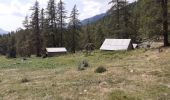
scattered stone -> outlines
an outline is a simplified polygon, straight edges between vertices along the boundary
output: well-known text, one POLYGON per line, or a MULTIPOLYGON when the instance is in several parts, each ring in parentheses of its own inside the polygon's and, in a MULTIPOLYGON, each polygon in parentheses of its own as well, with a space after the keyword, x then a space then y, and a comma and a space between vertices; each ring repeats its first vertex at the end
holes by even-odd
POLYGON ((87 92, 87 90, 84 90, 84 92, 87 92))
POLYGON ((134 71, 135 70, 130 70, 130 73, 133 73, 134 71))
POLYGON ((107 88, 108 87, 108 83, 107 82, 103 82, 98 85, 103 88, 107 88))

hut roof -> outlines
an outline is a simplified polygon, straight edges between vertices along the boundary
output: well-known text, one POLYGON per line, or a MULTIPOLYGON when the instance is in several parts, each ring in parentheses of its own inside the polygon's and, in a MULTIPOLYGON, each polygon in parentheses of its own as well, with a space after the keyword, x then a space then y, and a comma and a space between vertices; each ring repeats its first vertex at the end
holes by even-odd
POLYGON ((63 47, 58 47, 60 48, 46 48, 46 51, 50 53, 60 53, 67 52, 67 49, 63 47))
POLYGON ((131 41, 131 39, 105 39, 105 40, 100 49, 101 50, 111 50, 109 51, 118 50, 125 50, 132 49, 128 47, 132 47, 133 48, 131 41))

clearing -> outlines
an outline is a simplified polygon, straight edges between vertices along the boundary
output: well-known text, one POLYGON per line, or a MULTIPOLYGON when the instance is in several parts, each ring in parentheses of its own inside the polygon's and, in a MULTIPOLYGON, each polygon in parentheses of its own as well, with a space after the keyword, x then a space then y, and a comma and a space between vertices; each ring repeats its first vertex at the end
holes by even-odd
POLYGON ((132 51, 124 52, 104 52, 96 51, 90 56, 85 57, 83 53, 69 54, 64 56, 48 58, 45 59, 32 57, 26 60, 22 60, 22 58, 11 59, 7 59, 1 55, 0 60, 0 100, 64 100, 170 100, 170 49, 166 48, 160 54, 157 49, 153 49, 147 50, 141 49, 132 51), (84 60, 85 58, 91 66, 82 71, 78 71, 78 64, 84 60), (104 66, 107 70, 106 72, 102 73, 94 73, 95 69, 100 66, 104 66))

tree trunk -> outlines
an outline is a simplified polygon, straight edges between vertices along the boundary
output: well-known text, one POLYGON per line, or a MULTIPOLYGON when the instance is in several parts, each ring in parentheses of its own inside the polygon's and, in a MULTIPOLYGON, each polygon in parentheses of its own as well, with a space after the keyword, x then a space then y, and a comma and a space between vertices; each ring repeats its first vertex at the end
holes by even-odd
POLYGON ((119 17, 120 19, 120 14, 119 10, 120 6, 119 4, 119 0, 117 0, 117 28, 119 29, 120 28, 119 24, 120 26, 119 17))
POLYGON ((164 42, 164 46, 170 46, 168 39, 168 0, 164 0, 162 1, 163 15, 163 30, 164 42))

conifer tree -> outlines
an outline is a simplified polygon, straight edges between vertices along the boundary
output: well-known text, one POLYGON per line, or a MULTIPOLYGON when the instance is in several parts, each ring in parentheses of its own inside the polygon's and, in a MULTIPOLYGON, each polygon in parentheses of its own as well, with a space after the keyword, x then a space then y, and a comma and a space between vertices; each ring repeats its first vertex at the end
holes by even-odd
POLYGON ((34 42, 31 44, 35 46, 35 53, 37 57, 38 57, 42 56, 40 54, 41 49, 40 42, 40 34, 39 19, 39 3, 37 0, 34 5, 31 10, 32 10, 31 20, 32 34, 32 40, 33 38, 32 42, 34 42))
POLYGON ((7 52, 7 57, 10 58, 16 58, 16 53, 15 40, 15 36, 12 31, 9 35, 8 39, 7 52))
POLYGON ((31 41, 32 35, 30 33, 31 28, 29 18, 28 20, 28 16, 26 16, 24 22, 23 20, 23 25, 25 28, 25 30, 21 29, 19 29, 17 33, 20 33, 20 36, 17 37, 17 42, 16 43, 17 47, 15 48, 17 48, 17 52, 19 56, 28 57, 30 57, 32 49, 31 51, 32 46, 31 48, 32 43, 32 39, 31 41))
POLYGON ((44 23, 45 25, 45 18, 44 9, 42 7, 40 14, 40 27, 41 33, 44 29, 44 25, 45 27, 44 23))
POLYGON ((88 20, 86 28, 86 32, 87 36, 86 37, 86 43, 89 44, 87 43, 92 43, 91 34, 90 21, 88 20))
POLYGON ((76 4, 71 12, 69 26, 71 29, 72 39, 71 43, 72 41, 72 48, 71 46, 72 52, 76 53, 75 52, 76 48, 76 43, 78 39, 79 33, 78 35, 78 31, 80 28, 80 24, 81 26, 80 19, 79 21, 78 16, 79 14, 76 6, 76 4))
POLYGON ((65 19, 67 18, 66 15, 66 11, 64 6, 64 2, 61 0, 60 0, 58 4, 58 12, 57 10, 58 16, 58 23, 60 36, 60 40, 59 43, 60 41, 59 46, 62 47, 63 45, 63 35, 66 24, 65 23, 65 19))
POLYGON ((56 0, 50 0, 48 1, 47 10, 47 18, 49 31, 47 31, 51 34, 49 34, 52 40, 51 43, 52 41, 52 46, 54 47, 58 44, 56 43, 57 33, 57 7, 55 1, 56 0))
POLYGON ((116 15, 117 25, 116 25, 119 30, 120 26, 120 7, 121 9, 124 5, 124 0, 113 0, 108 3, 113 5, 111 8, 111 12, 115 11, 116 9, 116 15))
POLYGON ((29 19, 27 15, 25 18, 25 19, 22 24, 23 24, 23 26, 27 29, 31 28, 30 27, 29 19))

